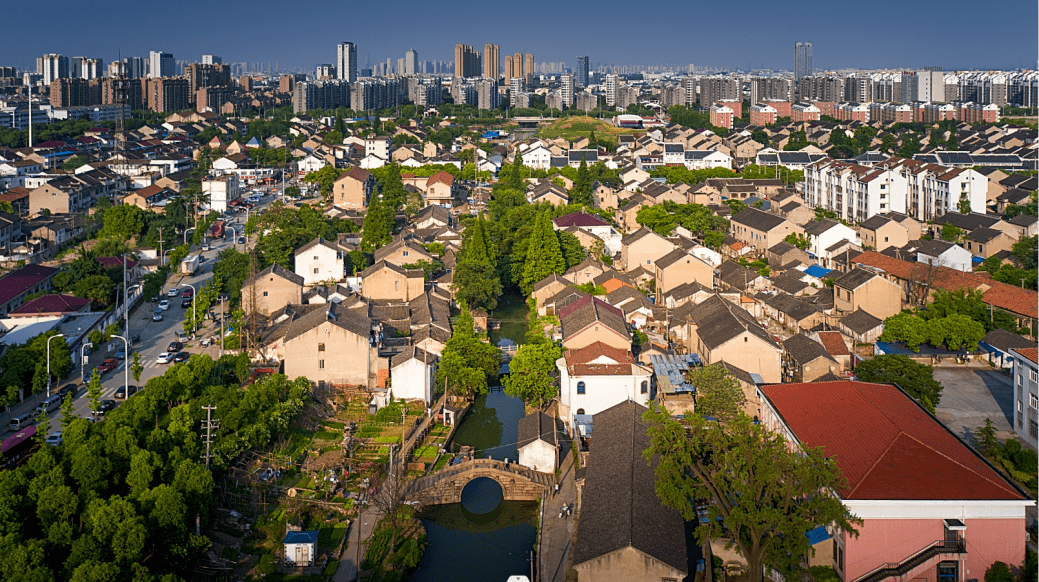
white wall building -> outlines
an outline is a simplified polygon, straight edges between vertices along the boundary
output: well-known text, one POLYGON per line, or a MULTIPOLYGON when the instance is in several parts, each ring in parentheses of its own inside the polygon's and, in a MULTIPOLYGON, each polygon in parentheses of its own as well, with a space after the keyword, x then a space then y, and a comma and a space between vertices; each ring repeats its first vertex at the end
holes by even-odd
POLYGON ((556 365, 560 372, 560 414, 565 415, 574 430, 581 430, 582 417, 594 415, 619 403, 630 399, 646 407, 653 394, 652 373, 648 367, 636 363, 630 352, 623 352, 600 342, 596 342, 580 350, 569 350, 564 357, 557 360, 556 365))
POLYGON ((732 157, 722 152, 714 150, 690 150, 684 152, 684 158, 682 162, 688 170, 698 170, 718 168, 732 169, 732 157))
POLYGON ((319 237, 296 250, 294 257, 294 272, 303 278, 305 286, 313 285, 326 281, 338 281, 344 277, 344 260, 342 251, 333 243, 319 237))
POLYGON ((202 183, 202 193, 209 196, 210 209, 220 212, 226 212, 230 204, 233 200, 241 198, 241 187, 239 181, 238 176, 234 174, 226 174, 219 176, 208 176, 202 183))
POLYGON ((436 372, 437 356, 416 347, 410 347, 403 352, 392 357, 390 364, 391 383, 390 390, 393 397, 400 400, 420 400, 428 405, 433 398, 436 372))
POLYGON ((1039 385, 1039 360, 1037 360, 1037 348, 1010 349, 1013 359, 1012 375, 1014 386, 1014 431, 1034 449, 1039 447, 1039 385))

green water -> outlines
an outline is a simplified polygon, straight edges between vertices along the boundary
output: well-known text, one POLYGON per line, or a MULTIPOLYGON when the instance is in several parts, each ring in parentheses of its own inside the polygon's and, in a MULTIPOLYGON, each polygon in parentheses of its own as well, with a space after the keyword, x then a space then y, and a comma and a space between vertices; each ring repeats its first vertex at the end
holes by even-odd
MULTIPOLYGON (((537 537, 537 502, 502 501, 494 510, 477 515, 466 509, 461 503, 428 507, 420 514, 427 536, 427 547, 418 569, 408 577, 412 581, 456 580, 502 582, 512 575, 530 575, 530 557, 537 537)), ((508 396, 498 388, 478 397, 455 433, 450 446, 455 451, 462 445, 474 446, 477 457, 515 460, 518 421, 524 415, 524 405, 521 399, 508 396)), ((495 344, 502 336, 521 344, 525 338, 527 309, 524 299, 517 291, 502 297, 491 317, 502 321, 502 329, 489 332, 491 342, 495 344)))

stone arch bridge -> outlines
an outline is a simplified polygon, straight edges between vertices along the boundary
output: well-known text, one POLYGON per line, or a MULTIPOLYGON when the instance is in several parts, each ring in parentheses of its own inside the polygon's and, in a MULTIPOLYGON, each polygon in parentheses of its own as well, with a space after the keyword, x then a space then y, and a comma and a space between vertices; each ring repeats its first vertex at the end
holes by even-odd
POLYGON ((493 459, 475 459, 452 466, 448 466, 434 473, 413 481, 408 488, 407 500, 426 505, 460 503, 462 490, 472 480, 479 477, 486 477, 494 480, 502 487, 504 500, 515 500, 530 501, 537 500, 556 483, 556 475, 534 471, 514 464, 509 464, 493 459))

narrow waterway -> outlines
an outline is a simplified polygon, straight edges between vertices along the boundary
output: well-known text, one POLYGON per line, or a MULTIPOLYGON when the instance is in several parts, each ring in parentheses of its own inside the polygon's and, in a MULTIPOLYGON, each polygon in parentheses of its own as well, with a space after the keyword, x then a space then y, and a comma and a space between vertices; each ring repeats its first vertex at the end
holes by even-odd
MULTIPOLYGON (((511 575, 530 575, 532 554, 537 534, 537 504, 530 502, 501 501, 501 489, 490 479, 479 479, 471 482, 462 492, 462 503, 435 506, 424 509, 420 516, 426 532, 428 545, 419 567, 408 579, 418 582, 452 580, 503 582, 511 575)), ((457 430, 450 446, 453 451, 464 445, 475 447, 477 457, 516 458, 517 424, 525 412, 522 400, 508 396, 498 389, 478 397, 470 411, 457 430)), ((490 332, 490 339, 495 345, 502 336, 520 344, 525 338, 527 308, 522 296, 515 292, 503 296, 491 317, 502 321, 501 329, 490 332)))

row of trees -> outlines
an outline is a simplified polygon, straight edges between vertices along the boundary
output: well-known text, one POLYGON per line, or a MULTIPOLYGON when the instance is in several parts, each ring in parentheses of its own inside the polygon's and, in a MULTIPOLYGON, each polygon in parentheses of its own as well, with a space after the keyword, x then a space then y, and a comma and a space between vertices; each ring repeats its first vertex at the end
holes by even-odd
POLYGON ((310 389, 307 379, 290 380, 280 375, 269 376, 242 390, 238 383, 248 376, 248 361, 231 355, 217 361, 196 354, 189 362, 172 366, 163 376, 150 379, 146 388, 95 424, 71 416, 67 410, 62 419, 64 445, 40 448, 23 466, 0 473, 0 572, 6 580, 66 580, 106 582, 127 579, 170 582, 185 579, 210 546, 209 538, 195 533, 196 520, 204 526, 210 522, 213 506, 214 475, 200 459, 204 450, 198 433, 204 404, 215 404, 221 421, 211 466, 219 473, 247 447, 266 448, 301 409, 310 389))
POLYGON ((663 204, 644 207, 639 210, 636 216, 636 222, 664 236, 670 236, 679 225, 695 235, 703 238, 704 245, 717 250, 724 243, 725 235, 729 229, 729 221, 719 216, 712 210, 704 205, 696 204, 679 204, 667 200, 663 204))

